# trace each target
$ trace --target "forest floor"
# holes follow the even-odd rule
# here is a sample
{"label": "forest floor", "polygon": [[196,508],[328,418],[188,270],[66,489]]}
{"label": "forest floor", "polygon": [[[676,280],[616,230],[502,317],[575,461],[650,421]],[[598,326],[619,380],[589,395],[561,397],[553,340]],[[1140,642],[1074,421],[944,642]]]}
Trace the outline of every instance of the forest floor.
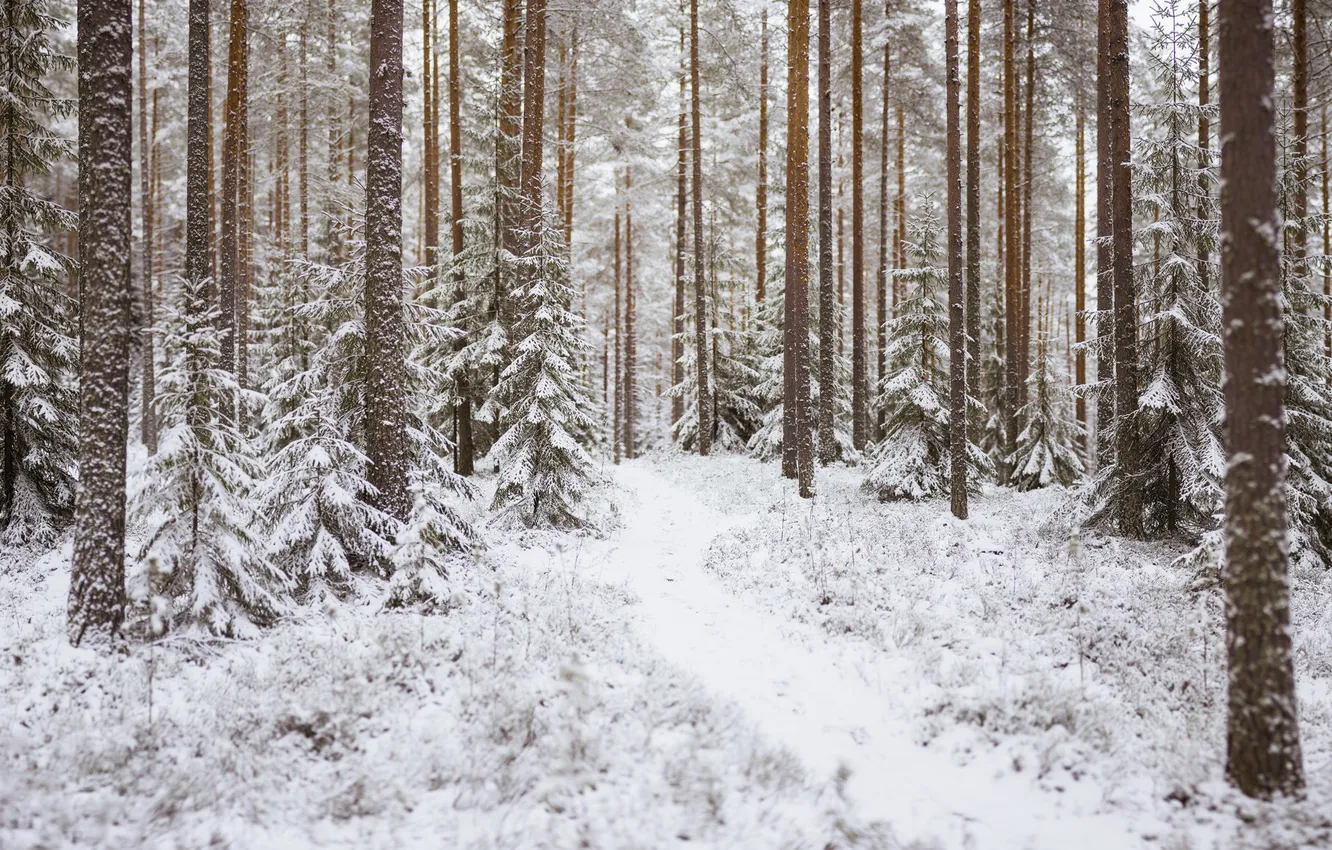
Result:
{"label": "forest floor", "polygon": [[179,636],[111,658],[67,647],[62,630],[70,544],[49,552],[0,552],[0,848],[576,848],[903,848],[1081,850],[1332,847],[1332,578],[1322,570],[1293,575],[1294,631],[1308,798],[1265,805],[1241,799],[1223,783],[1225,689],[1220,590],[1174,562],[1179,547],[1088,536],[1071,540],[1057,520],[1067,493],[986,491],[965,523],[952,519],[943,503],[881,505],[860,494],[857,469],[820,470],[818,499],[800,501],[775,467],[742,458],[668,455],[616,467],[600,536],[514,535],[496,529],[481,560],[451,577],[456,592],[446,614],[383,611],[383,588],[369,582],[351,599],[310,604],[254,641],[224,642]]}

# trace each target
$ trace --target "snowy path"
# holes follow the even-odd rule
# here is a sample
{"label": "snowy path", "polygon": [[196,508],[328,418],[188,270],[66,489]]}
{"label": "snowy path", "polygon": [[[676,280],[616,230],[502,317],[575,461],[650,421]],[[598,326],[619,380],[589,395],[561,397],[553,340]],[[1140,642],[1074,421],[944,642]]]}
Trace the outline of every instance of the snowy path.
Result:
{"label": "snowy path", "polygon": [[847,792],[865,817],[886,821],[903,843],[983,850],[1068,850],[1121,850],[1146,843],[1125,816],[1082,814],[1095,809],[1096,800],[1041,791],[1020,775],[1000,775],[982,759],[960,767],[944,752],[916,746],[905,723],[891,712],[892,683],[869,684],[873,670],[847,669],[846,656],[822,636],[808,641],[792,633],[799,626],[751,609],[724,590],[701,566],[708,544],[720,531],[747,518],[727,515],[702,505],[692,494],[657,477],[649,466],[630,463],[617,469],[618,482],[637,504],[627,512],[627,524],[604,558],[589,565],[597,580],[622,585],[638,597],[639,628],[645,639],[673,664],[696,675],[711,690],[739,705],[760,730],[800,757],[815,776],[830,777],[842,764],[851,771]]}

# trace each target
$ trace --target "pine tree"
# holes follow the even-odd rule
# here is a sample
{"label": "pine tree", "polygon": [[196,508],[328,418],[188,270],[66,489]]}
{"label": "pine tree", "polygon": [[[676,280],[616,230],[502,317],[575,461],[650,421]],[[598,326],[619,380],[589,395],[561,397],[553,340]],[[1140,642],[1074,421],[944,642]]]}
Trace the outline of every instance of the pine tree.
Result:
{"label": "pine tree", "polygon": [[[862,488],[884,501],[920,500],[948,494],[950,490],[948,385],[949,381],[949,318],[947,308],[948,268],[939,264],[942,257],[941,228],[934,198],[927,196],[917,201],[917,216],[911,221],[909,246],[914,258],[913,268],[894,270],[895,283],[904,290],[897,317],[889,322],[888,357],[890,373],[881,384],[878,403],[884,410],[885,436],[870,456],[872,466]],[[989,471],[989,462],[980,448],[970,442],[967,447],[971,487],[977,487],[980,477]]]}
{"label": "pine tree", "polygon": [[8,0],[0,26],[0,57],[5,95],[0,101],[0,170],[5,178],[0,190],[0,531],[9,542],[22,542],[49,527],[50,519],[67,517],[74,505],[78,407],[77,386],[78,341],[74,338],[74,305],[63,290],[74,262],[58,250],[52,237],[75,228],[78,216],[33,191],[32,178],[48,175],[55,162],[72,157],[72,143],[56,135],[47,125],[70,114],[74,102],[57,96],[46,84],[52,74],[74,68],[73,58],[55,53],[50,34],[63,24],[49,13],[46,0]]}
{"label": "pine tree", "polygon": [[528,237],[533,250],[519,261],[527,266],[522,276],[525,282],[510,296],[518,302],[520,317],[514,329],[514,359],[502,373],[493,393],[506,429],[491,450],[500,467],[493,508],[503,517],[511,518],[529,527],[581,528],[589,522],[580,509],[583,498],[598,477],[591,457],[575,436],[580,430],[596,426],[591,404],[574,364],[586,347],[582,321],[570,308],[572,293],[562,228],[550,212],[543,212],[535,234]]}
{"label": "pine tree", "polygon": [[1199,276],[1198,245],[1214,241],[1216,222],[1208,216],[1213,164],[1196,144],[1194,134],[1200,117],[1215,114],[1213,107],[1199,107],[1191,96],[1197,47],[1196,27],[1179,0],[1157,0],[1147,55],[1157,83],[1154,100],[1138,106],[1148,128],[1138,139],[1134,150],[1135,200],[1140,212],[1155,219],[1138,234],[1140,241],[1156,250],[1154,262],[1140,265],[1138,289],[1150,299],[1139,330],[1143,387],[1135,408],[1118,409],[1117,425],[1128,429],[1131,439],[1119,439],[1114,459],[1100,470],[1088,493],[1095,503],[1091,521],[1119,522],[1124,510],[1142,511],[1136,525],[1148,536],[1183,531],[1194,536],[1214,528],[1221,502],[1224,455],[1220,438],[1221,378],[1220,303]]}
{"label": "pine tree", "polygon": [[134,511],[149,530],[137,560],[148,581],[147,592],[166,601],[165,621],[172,626],[196,624],[215,634],[242,636],[252,633],[254,626],[270,622],[281,612],[289,578],[280,566],[262,557],[256,536],[257,519],[248,500],[263,470],[251,447],[222,408],[221,399],[241,392],[233,374],[223,366],[217,308],[206,305],[206,280],[181,280],[179,296],[165,306],[160,344],[168,361],[159,378],[158,408],[164,428],[157,455],[153,456],[138,483]]}

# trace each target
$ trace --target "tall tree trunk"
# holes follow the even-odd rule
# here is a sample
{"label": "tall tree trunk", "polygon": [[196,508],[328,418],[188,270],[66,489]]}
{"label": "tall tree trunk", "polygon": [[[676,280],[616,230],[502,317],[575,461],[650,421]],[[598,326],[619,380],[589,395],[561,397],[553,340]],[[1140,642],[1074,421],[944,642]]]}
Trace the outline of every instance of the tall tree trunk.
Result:
{"label": "tall tree trunk", "polygon": [[307,1],[301,10],[299,71],[300,75],[300,123],[298,141],[299,230],[300,257],[309,259],[309,177],[308,173],[309,159],[309,84],[308,51],[309,10]]}
{"label": "tall tree trunk", "polygon": [[335,187],[340,176],[341,154],[341,137],[339,131],[339,101],[332,88],[337,83],[337,56],[338,50],[336,0],[328,0],[326,23],[326,85],[331,88],[326,92],[327,170],[327,184],[323,194],[325,223],[327,228],[325,262],[337,262],[339,258],[339,234],[335,225],[337,205],[335,198]]}
{"label": "tall tree trunk", "polygon": [[[1022,305],[1020,273],[1021,269],[1018,218],[1018,175],[1017,94],[1014,62],[1015,50],[1014,0],[1004,0],[1003,17],[1004,70],[1005,178],[1005,299],[1005,382],[1003,411],[1004,423],[1004,456],[1011,455],[1016,445],[1021,378],[1021,337],[1020,318]],[[1007,484],[1010,471],[1006,460],[1000,464],[1000,481]]]}
{"label": "tall tree trunk", "polygon": [[249,3],[245,2],[242,9],[242,30],[236,139],[237,149],[237,232],[236,357],[238,385],[243,389],[249,387],[248,360],[248,338],[251,320],[251,297],[254,273],[253,253],[253,154],[250,141],[248,115],[248,70],[250,57],[249,32]]}
{"label": "tall tree trunk", "polygon": [[756,253],[756,302],[761,305],[766,300],[767,254],[767,184],[769,120],[768,102],[769,94],[769,60],[768,9],[765,3],[761,15],[761,40],[758,174],[756,195],[757,225],[755,245]]}
{"label": "tall tree trunk", "polygon": [[963,266],[960,97],[958,0],[945,0],[947,205],[947,222],[950,336],[950,492],[952,513],[960,520],[968,517],[967,467],[967,407],[965,301]]}
{"label": "tall tree trunk", "polygon": [[[564,220],[566,250],[571,257],[574,214],[576,148],[578,104],[577,98],[578,50],[578,29],[575,21],[570,38],[570,58],[568,84],[567,127],[565,131],[566,159],[566,182]],[[585,303],[586,292],[584,287],[583,294]]]}
{"label": "tall tree trunk", "polygon": [[852,287],[852,355],[853,390],[852,394],[853,444],[858,451],[864,451],[868,438],[868,410],[869,394],[867,341],[865,323],[864,265],[865,261],[864,212],[864,129],[863,100],[862,0],[853,0],[852,7]]}
{"label": "tall tree trunk", "polygon": [[[1209,24],[1210,8],[1213,0],[1199,0],[1198,29],[1199,97],[1198,138],[1199,199],[1197,213],[1199,220],[1206,221],[1211,215],[1209,199],[1212,189],[1209,183],[1208,172],[1211,166],[1209,150],[1210,140],[1209,118],[1206,110],[1210,97],[1209,51],[1210,28]],[[1205,293],[1210,292],[1210,249],[1206,236],[1200,236],[1196,245],[1198,285],[1199,291]]]}
{"label": "tall tree trunk", "polygon": [[[682,360],[684,352],[683,336],[686,326],[685,281],[686,270],[687,192],[687,153],[688,149],[686,71],[683,58],[685,54],[685,31],[682,23],[679,35],[681,63],[679,74],[679,96],[676,199],[675,264],[675,288],[673,318],[672,353],[672,374],[673,386],[679,387],[686,378]],[[675,394],[672,398],[672,425],[683,417],[685,410],[685,397]]]}
{"label": "tall tree trunk", "polygon": [[[523,23],[523,0],[503,0],[504,5],[501,56],[501,83],[497,148],[497,180],[499,188],[499,201],[497,208],[501,248],[514,256],[521,253],[519,236],[521,220],[517,198],[520,190],[522,133],[524,52],[519,41]],[[496,292],[497,299],[503,299],[504,291]]]}
{"label": "tall tree trunk", "polygon": [[1024,126],[1022,187],[1020,192],[1022,219],[1022,249],[1021,286],[1022,310],[1019,316],[1021,324],[1020,369],[1018,387],[1020,404],[1026,405],[1028,398],[1028,381],[1031,363],[1030,350],[1032,315],[1031,259],[1032,255],[1032,199],[1034,192],[1033,167],[1033,124],[1035,108],[1035,59],[1034,48],[1035,26],[1035,0],[1027,0],[1026,50],[1026,74],[1025,107],[1023,111]]}
{"label": "tall tree trunk", "polygon": [[285,32],[277,41],[279,61],[279,77],[276,100],[275,170],[275,237],[280,255],[284,259],[290,258],[288,186],[289,168],[289,118],[287,106],[288,82],[288,65]]}
{"label": "tall tree trunk", "polygon": [[372,0],[371,15],[369,131],[366,166],[366,259],[365,304],[366,396],[365,400],[366,454],[369,460],[368,480],[377,491],[376,504],[399,521],[406,519],[412,503],[407,486],[409,461],[406,398],[409,378],[405,363],[405,327],[402,297],[402,178],[403,62],[403,0]]}
{"label": "tall tree trunk", "polygon": [[[547,18],[547,0],[527,0],[525,25],[522,172],[523,255],[527,256],[535,246],[536,232],[541,220],[543,203],[543,135],[544,131]],[[530,268],[525,267],[524,280],[531,274]]]}
{"label": "tall tree trunk", "polygon": [[[880,134],[879,228],[878,237],[878,265],[876,281],[878,311],[876,318],[877,378],[880,384],[886,379],[888,367],[886,323],[888,319],[888,296],[887,279],[890,262],[888,237],[889,219],[889,113],[891,82],[891,42],[886,38],[883,51],[883,85],[881,111]],[[885,413],[881,407],[876,414],[875,440],[880,442],[884,438]],[[885,0],[885,23],[890,17],[892,0]]]}
{"label": "tall tree trunk", "polygon": [[[459,260],[464,250],[464,223],[461,136],[462,77],[460,67],[460,34],[458,18],[458,0],[449,0],[449,101],[450,173],[452,252],[454,273],[455,303],[464,299],[466,280]],[[463,476],[472,476],[475,466],[475,453],[472,422],[472,408],[468,376],[464,369],[459,376],[456,414],[458,425],[458,437],[455,455],[455,472]]]}
{"label": "tall tree trunk", "polygon": [[813,444],[808,333],[808,237],[809,221],[808,202],[809,180],[809,0],[791,0],[788,10],[788,135],[786,256],[787,306],[786,317],[787,339],[785,403],[790,422],[788,445],[795,449],[790,477],[798,478],[801,498],[813,497]]}
{"label": "tall tree trunk", "polygon": [[[439,243],[438,218],[439,169],[435,159],[439,149],[434,137],[437,127],[433,113],[432,71],[431,60],[436,47],[433,43],[432,0],[422,0],[422,98],[423,196],[424,264],[433,267],[437,264],[437,248]],[[427,289],[433,288],[434,271],[426,285]]]}
{"label": "tall tree trunk", "polygon": [[[1328,120],[1327,107],[1325,103],[1321,110],[1321,166],[1323,219],[1322,232],[1324,257],[1332,257],[1332,199],[1329,195],[1329,181]],[[1325,339],[1325,355],[1332,361],[1332,265],[1326,259],[1323,264],[1324,301]]]}
{"label": "tall tree trunk", "polygon": [[1283,341],[1279,245],[1272,236],[1281,228],[1276,203],[1276,167],[1273,15],[1270,0],[1220,3],[1219,76],[1222,201],[1222,296],[1226,372],[1225,387],[1228,463],[1226,479],[1226,562],[1228,687],[1227,776],[1245,795],[1259,797],[1296,793],[1304,785],[1291,647],[1288,574]]}
{"label": "tall tree trunk", "polygon": [[711,447],[713,424],[711,420],[711,392],[708,357],[708,341],[706,309],[705,274],[703,258],[701,132],[698,0],[691,0],[690,22],[691,32],[690,56],[691,76],[691,139],[693,150],[693,200],[695,288],[696,337],[698,388],[697,392],[699,439],[699,453],[706,457]]}
{"label": "tall tree trunk", "polygon": [[616,191],[617,198],[615,207],[613,248],[614,254],[614,330],[615,334],[614,347],[614,401],[612,417],[613,451],[613,462],[618,465],[623,454],[624,438],[624,375],[622,357],[624,330],[622,303],[621,228],[621,207],[618,199],[619,189],[617,184]]}
{"label": "tall tree trunk", "polygon": [[1293,129],[1291,164],[1294,172],[1294,183],[1292,197],[1295,226],[1291,231],[1291,246],[1295,261],[1295,273],[1302,276],[1308,272],[1303,262],[1307,256],[1308,176],[1308,84],[1309,68],[1307,22],[1307,0],[1291,0],[1293,87],[1292,117]]}
{"label": "tall tree trunk", "polygon": [[140,190],[143,236],[141,251],[141,281],[144,312],[144,330],[142,339],[141,438],[150,456],[157,451],[158,434],[155,403],[155,352],[153,328],[154,318],[154,285],[155,209],[151,185],[152,181],[147,98],[147,77],[146,0],[139,0],[138,15],[138,85]]}
{"label": "tall tree trunk", "polygon": [[227,82],[222,155],[222,190],[220,202],[221,232],[219,266],[219,284],[222,367],[234,373],[236,369],[237,294],[240,287],[240,262],[238,217],[240,133],[240,84],[245,54],[245,0],[231,0]]}
{"label": "tall tree trunk", "polygon": [[1127,0],[1110,0],[1108,69],[1111,128],[1110,149],[1112,160],[1112,222],[1113,250],[1112,265],[1115,311],[1115,362],[1116,452],[1125,487],[1117,520],[1121,533],[1133,537],[1142,537],[1143,531],[1140,488],[1136,482],[1136,434],[1132,418],[1137,406],[1136,356],[1137,310],[1133,267],[1132,199],[1131,192],[1128,24]]}
{"label": "tall tree trunk", "polygon": [[81,326],[80,490],[76,510],[67,630],[71,643],[111,644],[117,641],[125,610],[125,470],[128,433],[132,153],[131,98],[132,38],[132,0],[103,0],[77,4],[77,39],[79,110],[78,151],[83,167],[79,182],[79,253],[82,269],[79,291]]}
{"label": "tall tree trunk", "polygon": [[[1076,94],[1076,135],[1075,230],[1075,265],[1074,284],[1075,306],[1075,336],[1077,344],[1074,386],[1083,386],[1086,381],[1086,361],[1085,352],[1081,346],[1086,340],[1085,312],[1086,308],[1086,294],[1085,169],[1085,110],[1081,90]],[[1085,449],[1087,437],[1086,400],[1080,392],[1075,400],[1075,416],[1082,444]]]}
{"label": "tall tree trunk", "polygon": [[[905,139],[906,135],[905,108],[905,98],[898,98],[896,105],[897,136],[896,141],[896,165],[897,179],[895,248],[897,268],[904,269],[908,267],[907,244],[907,215]],[[894,304],[899,303],[903,294],[899,291],[895,295]]]}
{"label": "tall tree trunk", "polygon": [[625,458],[633,459],[636,455],[636,305],[633,256],[633,226],[631,192],[632,186],[630,167],[626,164],[624,177],[626,198],[625,205],[625,363],[623,407],[624,411]]}
{"label": "tall tree trunk", "polygon": [[[968,0],[967,133],[966,176],[966,324],[967,346],[966,381],[968,395],[972,398],[980,398],[980,313],[981,309],[980,286],[980,87],[980,0]],[[969,431],[978,433],[982,423],[974,415],[969,420]]]}
{"label": "tall tree trunk", "polygon": [[1112,232],[1113,157],[1111,151],[1111,124],[1109,85],[1109,12],[1111,0],[1098,0],[1098,30],[1096,110],[1097,120],[1097,253],[1097,419],[1096,438],[1098,466],[1105,466],[1112,462],[1114,453],[1112,438],[1115,414],[1114,379],[1114,294]]}
{"label": "tall tree trunk", "polygon": [[[209,184],[211,172],[209,161],[210,104],[209,99],[209,41],[210,37],[209,0],[189,0],[189,63],[187,103],[186,279],[195,282],[205,282],[211,274],[209,247],[212,238]],[[201,313],[206,305],[193,303],[187,309]]]}
{"label": "tall tree trunk", "polygon": [[819,126],[818,149],[819,166],[818,189],[819,277],[819,372],[820,392],[817,416],[819,462],[825,465],[835,460],[837,447],[834,435],[834,409],[836,401],[835,351],[834,344],[837,337],[837,294],[834,289],[832,209],[831,56],[831,0],[817,0],[819,21],[818,40],[818,98]]}

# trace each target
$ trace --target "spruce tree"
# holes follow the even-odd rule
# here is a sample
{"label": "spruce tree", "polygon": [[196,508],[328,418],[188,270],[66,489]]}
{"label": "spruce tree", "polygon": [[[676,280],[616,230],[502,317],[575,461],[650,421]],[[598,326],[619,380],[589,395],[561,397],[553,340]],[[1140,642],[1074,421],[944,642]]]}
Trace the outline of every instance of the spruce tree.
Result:
{"label": "spruce tree", "polygon": [[1149,536],[1182,531],[1194,537],[1215,527],[1225,463],[1220,437],[1221,377],[1220,303],[1200,275],[1197,247],[1213,243],[1216,226],[1208,190],[1214,178],[1215,163],[1195,142],[1199,117],[1214,118],[1216,108],[1199,106],[1190,93],[1196,81],[1197,31],[1191,6],[1187,11],[1179,0],[1157,0],[1147,55],[1157,83],[1152,101],[1138,105],[1146,129],[1138,138],[1134,150],[1135,202],[1141,215],[1154,219],[1137,236],[1154,258],[1139,267],[1138,291],[1148,296],[1141,316],[1139,373],[1142,387],[1135,409],[1121,410],[1115,427],[1128,428],[1133,439],[1117,441],[1118,451],[1090,485],[1091,522],[1118,522],[1123,510],[1141,509],[1139,527]]}
{"label": "spruce tree", "polygon": [[547,209],[540,212],[535,232],[527,238],[532,250],[518,262],[523,264],[522,284],[511,293],[520,314],[514,329],[513,360],[502,373],[493,393],[506,429],[491,449],[500,468],[493,508],[501,517],[513,519],[528,527],[579,528],[588,525],[580,502],[598,477],[591,457],[575,435],[595,427],[591,401],[574,364],[586,347],[581,318],[571,311],[572,292],[562,228]]}
{"label": "spruce tree", "polygon": [[233,373],[222,365],[220,311],[207,300],[208,279],[180,280],[177,295],[164,306],[160,344],[167,360],[158,383],[158,408],[163,431],[157,455],[153,455],[139,480],[134,509],[148,531],[137,561],[147,572],[148,591],[164,626],[198,625],[215,634],[244,637],[257,626],[270,622],[281,612],[290,578],[279,565],[262,556],[257,537],[258,519],[249,500],[263,469],[252,448],[226,412],[222,400],[241,393]]}
{"label": "spruce tree", "polygon": [[[909,249],[914,257],[913,267],[892,272],[904,294],[898,317],[888,322],[888,363],[890,372],[881,383],[878,402],[884,412],[885,436],[870,456],[871,468],[862,487],[884,501],[925,499],[949,494],[949,408],[944,402],[949,384],[947,289],[948,269],[941,265],[941,229],[934,199],[928,195],[917,202],[918,215],[911,221]],[[990,469],[989,460],[978,446],[969,442],[967,456],[972,468],[968,477],[974,489]]]}
{"label": "spruce tree", "polygon": [[1060,385],[1060,379],[1055,369],[1051,341],[1045,337],[1038,341],[1034,370],[1028,380],[1028,403],[1018,411],[1024,426],[1016,441],[1017,448],[1008,463],[1012,485],[1021,492],[1052,485],[1069,486],[1083,474],[1083,464],[1076,447],[1079,437],[1075,420],[1071,423],[1060,401],[1068,391]]}
{"label": "spruce tree", "polygon": [[48,125],[72,112],[73,101],[58,96],[46,85],[52,74],[73,69],[73,59],[55,52],[50,35],[63,24],[49,13],[47,0],[8,0],[0,25],[0,89],[0,172],[5,176],[0,191],[0,531],[9,542],[21,542],[49,526],[49,520],[67,517],[74,503],[78,412],[77,379],[78,346],[74,326],[75,307],[63,290],[74,263],[57,249],[50,238],[76,228],[77,216],[33,190],[33,179],[47,176],[56,162],[72,157],[71,141],[57,136]]}

